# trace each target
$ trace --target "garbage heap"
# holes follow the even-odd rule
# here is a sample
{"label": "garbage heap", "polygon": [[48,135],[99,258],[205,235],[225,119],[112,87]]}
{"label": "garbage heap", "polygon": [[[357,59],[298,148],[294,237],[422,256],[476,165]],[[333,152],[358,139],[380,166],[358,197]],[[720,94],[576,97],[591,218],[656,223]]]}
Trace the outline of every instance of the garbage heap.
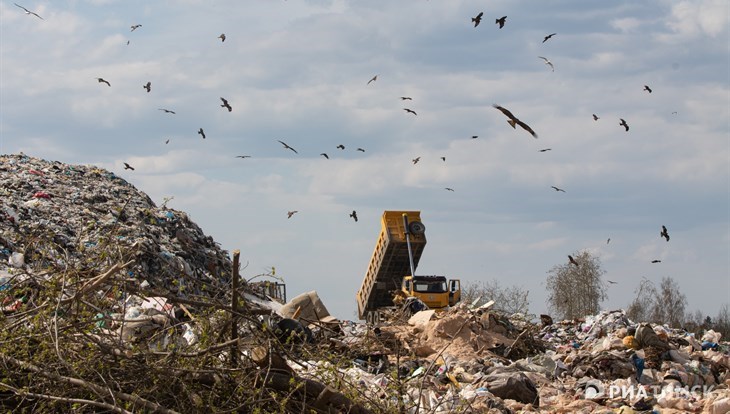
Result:
{"label": "garbage heap", "polygon": [[[72,165],[20,155],[0,155],[0,362],[0,412],[198,412],[239,411],[244,407],[266,413],[280,410],[303,411],[325,386],[317,381],[280,381],[266,356],[286,352],[275,336],[277,303],[261,293],[270,290],[285,294],[279,282],[248,284],[243,278],[232,278],[233,260],[183,212],[167,207],[167,201],[158,206],[150,198],[113,172],[89,165]],[[358,408],[349,399],[333,391],[321,404]],[[233,280],[240,285],[234,292]]]}
{"label": "garbage heap", "polygon": [[[380,401],[394,411],[414,413],[488,412],[501,413],[533,412],[558,413],[623,413],[646,412],[677,413],[695,412],[730,413],[730,344],[719,342],[720,334],[709,330],[702,339],[683,331],[656,326],[656,331],[672,345],[671,360],[664,360],[660,369],[637,369],[631,358],[644,358],[643,351],[628,349],[623,342],[628,326],[635,325],[622,310],[606,311],[583,319],[554,323],[544,314],[543,327],[527,322],[522,315],[506,315],[483,309],[471,309],[463,305],[438,313],[431,310],[418,312],[406,324],[396,323],[374,328],[350,322],[342,323],[342,337],[330,338],[335,352],[350,354],[352,367],[338,371],[340,375],[359,384],[370,399]],[[298,368],[315,377],[331,371],[333,367],[319,360]]]}

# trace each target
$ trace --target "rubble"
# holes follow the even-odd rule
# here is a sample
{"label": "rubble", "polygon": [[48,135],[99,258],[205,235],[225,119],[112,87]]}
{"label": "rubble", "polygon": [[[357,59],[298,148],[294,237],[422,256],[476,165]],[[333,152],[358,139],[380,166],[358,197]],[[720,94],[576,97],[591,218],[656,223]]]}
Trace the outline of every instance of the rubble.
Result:
{"label": "rubble", "polygon": [[0,358],[0,407],[33,411],[42,400],[41,411],[69,411],[74,403],[87,409],[199,412],[241,410],[284,411],[345,412],[459,413],[572,413],[695,412],[724,413],[730,411],[730,345],[721,341],[721,333],[708,330],[699,338],[680,330],[653,325],[655,332],[673,348],[657,367],[644,366],[645,350],[632,350],[627,328],[637,325],[622,310],[606,311],[577,320],[557,321],[543,314],[535,324],[527,315],[507,315],[491,309],[492,302],[477,308],[462,304],[445,309],[393,314],[378,326],[332,318],[314,289],[281,304],[287,293],[283,283],[240,281],[240,301],[231,293],[235,262],[182,211],[156,205],[144,194],[113,173],[91,166],[68,165],[19,155],[0,156]]}

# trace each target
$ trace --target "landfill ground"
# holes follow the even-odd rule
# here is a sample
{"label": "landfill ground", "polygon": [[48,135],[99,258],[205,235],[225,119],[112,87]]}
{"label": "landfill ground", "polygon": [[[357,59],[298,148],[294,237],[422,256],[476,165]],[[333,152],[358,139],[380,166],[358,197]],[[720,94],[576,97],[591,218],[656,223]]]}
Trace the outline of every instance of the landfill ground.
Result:
{"label": "landfill ground", "polygon": [[720,340],[723,333],[706,330],[701,336],[657,325],[653,330],[672,347],[671,356],[654,369],[631,362],[634,354],[645,361],[647,354],[626,347],[627,328],[643,321],[630,321],[623,310],[606,311],[577,320],[533,322],[523,315],[506,315],[486,306],[459,305],[443,311],[425,310],[412,315],[394,310],[386,312],[383,324],[376,326],[331,318],[315,289],[284,301],[283,286],[274,279],[248,283],[237,278],[237,252],[226,252],[182,212],[156,203],[114,173],[93,166],[71,165],[22,155],[0,155],[0,412],[174,412],[441,413],[725,413],[730,412],[730,343]]}

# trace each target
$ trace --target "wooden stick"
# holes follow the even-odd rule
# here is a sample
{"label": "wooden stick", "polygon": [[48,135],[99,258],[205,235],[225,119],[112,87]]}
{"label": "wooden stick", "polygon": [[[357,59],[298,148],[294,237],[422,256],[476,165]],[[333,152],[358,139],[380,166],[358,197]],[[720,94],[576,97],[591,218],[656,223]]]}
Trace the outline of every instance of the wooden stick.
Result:
{"label": "wooden stick", "polygon": [[[232,311],[231,318],[231,340],[234,340],[238,338],[237,312],[238,308],[238,288],[239,270],[240,250],[237,249],[233,251],[232,278],[232,282],[231,307]],[[238,345],[231,346],[230,355],[230,363],[232,369],[238,366]]]}

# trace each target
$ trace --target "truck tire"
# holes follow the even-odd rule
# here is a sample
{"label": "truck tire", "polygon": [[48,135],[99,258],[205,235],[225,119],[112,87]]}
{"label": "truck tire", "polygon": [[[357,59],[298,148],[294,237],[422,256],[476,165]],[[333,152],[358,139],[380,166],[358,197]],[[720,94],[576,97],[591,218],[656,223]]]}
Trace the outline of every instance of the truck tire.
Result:
{"label": "truck tire", "polygon": [[408,229],[410,233],[415,235],[419,235],[419,236],[425,233],[425,224],[424,226],[422,222],[416,221],[414,221],[409,223],[408,227],[410,228]]}

